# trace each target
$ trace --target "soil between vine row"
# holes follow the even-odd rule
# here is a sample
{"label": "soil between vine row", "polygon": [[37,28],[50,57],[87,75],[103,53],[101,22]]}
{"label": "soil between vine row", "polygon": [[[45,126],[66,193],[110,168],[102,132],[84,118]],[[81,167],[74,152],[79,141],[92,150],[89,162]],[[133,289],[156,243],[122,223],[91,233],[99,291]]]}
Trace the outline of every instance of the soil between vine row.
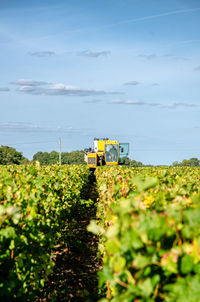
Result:
{"label": "soil between vine row", "polygon": [[98,195],[96,188],[96,182],[90,181],[86,190],[82,195],[82,199],[94,201],[94,205],[89,207],[78,205],[76,213],[72,214],[72,218],[63,233],[59,243],[55,248],[52,257],[55,263],[54,272],[50,274],[48,280],[35,301],[38,302],[55,301],[68,302],[96,302],[101,297],[98,293],[98,272],[101,267],[100,259],[97,257],[98,249],[98,237],[87,231],[87,227],[91,219],[96,219],[96,203]]}

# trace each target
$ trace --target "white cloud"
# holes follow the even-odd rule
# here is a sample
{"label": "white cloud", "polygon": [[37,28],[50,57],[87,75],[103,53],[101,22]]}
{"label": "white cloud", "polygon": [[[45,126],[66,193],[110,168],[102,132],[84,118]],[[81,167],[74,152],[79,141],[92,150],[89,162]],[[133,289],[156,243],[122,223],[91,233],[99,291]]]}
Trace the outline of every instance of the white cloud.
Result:
{"label": "white cloud", "polygon": [[85,89],[74,86],[61,84],[56,84],[44,89],[43,92],[44,93],[48,95],[67,95],[71,96],[76,95],[81,96],[98,95],[102,95],[107,93],[104,91],[99,91],[91,89]]}
{"label": "white cloud", "polygon": [[145,105],[145,103],[141,101],[135,100],[113,100],[108,103],[113,104],[118,104],[133,105]]}
{"label": "white cloud", "polygon": [[43,94],[44,89],[43,87],[35,86],[20,86],[18,89],[18,91],[30,94],[37,95]]}
{"label": "white cloud", "polygon": [[37,81],[31,80],[21,79],[19,80],[11,83],[19,86],[18,91],[34,95],[55,95],[76,96],[94,96],[110,94],[121,95],[124,93],[120,92],[116,92],[112,91],[108,92],[107,91],[99,90],[84,88],[76,87],[78,86],[67,85],[60,83],[56,84],[52,84],[42,81]]}
{"label": "white cloud", "polygon": [[29,79],[20,79],[18,80],[10,83],[12,84],[22,86],[38,86],[50,84],[48,82],[42,81],[37,81]]}

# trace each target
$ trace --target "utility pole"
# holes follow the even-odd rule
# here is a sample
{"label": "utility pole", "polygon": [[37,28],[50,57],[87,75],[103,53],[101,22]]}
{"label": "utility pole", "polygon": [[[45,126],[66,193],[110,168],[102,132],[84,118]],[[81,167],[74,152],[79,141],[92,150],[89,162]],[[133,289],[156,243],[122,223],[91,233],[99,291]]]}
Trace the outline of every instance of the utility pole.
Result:
{"label": "utility pole", "polygon": [[61,138],[59,138],[59,163],[61,166]]}

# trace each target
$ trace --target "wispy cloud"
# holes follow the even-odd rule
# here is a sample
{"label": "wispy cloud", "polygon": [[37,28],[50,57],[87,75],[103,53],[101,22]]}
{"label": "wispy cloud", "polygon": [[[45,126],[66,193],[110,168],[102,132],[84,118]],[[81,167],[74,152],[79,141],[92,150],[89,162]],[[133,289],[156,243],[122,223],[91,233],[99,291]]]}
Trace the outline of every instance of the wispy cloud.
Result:
{"label": "wispy cloud", "polygon": [[163,105],[160,107],[170,109],[175,109],[179,107],[192,108],[196,108],[200,106],[200,105],[191,103],[186,103],[181,102],[177,103],[174,103],[170,105]]}
{"label": "wispy cloud", "polygon": [[172,59],[178,61],[188,61],[189,59],[185,57],[181,56],[177,56],[172,54],[164,54],[163,57]]}
{"label": "wispy cloud", "polygon": [[194,71],[200,71],[200,65],[196,67],[195,66]]}
{"label": "wispy cloud", "polygon": [[172,43],[171,45],[179,45],[186,44],[195,43],[199,43],[200,41],[200,39],[195,39],[191,40],[183,40]]}
{"label": "wispy cloud", "polygon": [[181,102],[173,103],[168,105],[164,105],[161,103],[152,103],[136,100],[113,100],[108,103],[110,104],[119,104],[126,105],[141,106],[156,107],[170,109],[175,109],[179,107],[191,108],[195,108],[200,107],[200,105],[192,103],[187,103]]}
{"label": "wispy cloud", "polygon": [[153,19],[165,17],[169,16],[182,14],[195,12],[200,10],[200,7],[195,7],[197,8],[185,9],[181,10],[177,10],[166,12],[160,14],[156,14],[142,17],[126,20],[115,23],[110,26],[114,26],[118,25],[131,23],[144,21]]}
{"label": "wispy cloud", "polygon": [[7,92],[11,90],[7,87],[0,87],[0,92]]}
{"label": "wispy cloud", "polygon": [[93,99],[91,100],[86,100],[85,103],[95,104],[103,102],[103,100],[99,99]]}
{"label": "wispy cloud", "polygon": [[73,133],[80,132],[83,130],[81,129],[75,128],[70,126],[66,127],[61,126],[51,127],[47,127],[40,124],[36,124],[23,122],[0,122],[0,133],[1,131],[6,132],[26,132],[31,133],[44,132],[42,133],[51,132],[49,133],[54,132]]}
{"label": "wispy cloud", "polygon": [[171,54],[158,55],[158,54],[153,53],[151,54],[140,54],[136,57],[142,58],[148,60],[150,60],[162,58],[169,59],[177,61],[188,61],[189,59],[185,57],[181,56],[179,56]]}
{"label": "wispy cloud", "polygon": [[140,82],[135,80],[134,81],[130,81],[123,84],[125,85],[136,86],[140,84]]}
{"label": "wispy cloud", "polygon": [[154,54],[145,55],[147,54],[139,54],[138,57],[143,58],[149,60],[151,60],[157,58],[157,55],[153,53]]}
{"label": "wispy cloud", "polygon": [[93,96],[111,94],[120,95],[124,93],[119,92],[99,90],[84,88],[76,87],[78,86],[66,85],[61,83],[55,84],[51,84],[44,81],[38,81],[22,79],[11,83],[19,86],[18,91],[21,92],[34,95],[52,95],[79,96]]}
{"label": "wispy cloud", "polygon": [[34,52],[29,52],[28,54],[31,56],[40,57],[38,58],[44,57],[48,57],[52,56],[56,54],[54,51],[36,51]]}
{"label": "wispy cloud", "polygon": [[78,52],[77,55],[80,56],[90,57],[92,58],[105,57],[109,55],[110,55],[111,52],[109,51],[96,51],[96,52],[88,50],[83,50],[85,51]]}
{"label": "wispy cloud", "polygon": [[18,122],[0,122],[0,131],[14,131],[12,130],[20,131],[30,131],[34,130],[34,131],[39,129],[40,127],[38,125],[30,123]]}
{"label": "wispy cloud", "polygon": [[[124,83],[123,85],[132,86],[137,86],[141,84],[145,84],[146,83],[142,83],[138,81],[134,80],[133,81],[129,81]],[[159,86],[159,83],[155,82],[151,83],[148,83],[148,85],[155,86]]]}
{"label": "wispy cloud", "polygon": [[37,81],[30,79],[19,79],[19,80],[11,82],[11,84],[22,86],[37,86],[46,85],[50,84],[50,83],[43,81]]}

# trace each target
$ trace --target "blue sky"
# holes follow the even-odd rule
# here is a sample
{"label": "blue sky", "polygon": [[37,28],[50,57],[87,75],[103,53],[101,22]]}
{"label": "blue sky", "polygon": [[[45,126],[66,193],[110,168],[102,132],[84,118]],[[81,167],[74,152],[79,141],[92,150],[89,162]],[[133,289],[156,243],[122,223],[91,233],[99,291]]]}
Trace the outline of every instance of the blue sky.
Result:
{"label": "blue sky", "polygon": [[130,143],[130,157],[146,164],[170,164],[176,160],[180,161],[185,158],[196,157],[200,158],[200,101],[199,97],[200,75],[200,2],[195,0],[145,0],[141,1],[137,0],[64,0],[6,1],[0,0],[0,102],[1,106],[0,123],[0,144],[12,146],[31,159],[35,152],[58,150],[59,136],[62,140],[62,151],[69,151],[86,148],[92,145],[94,137],[107,137]]}

